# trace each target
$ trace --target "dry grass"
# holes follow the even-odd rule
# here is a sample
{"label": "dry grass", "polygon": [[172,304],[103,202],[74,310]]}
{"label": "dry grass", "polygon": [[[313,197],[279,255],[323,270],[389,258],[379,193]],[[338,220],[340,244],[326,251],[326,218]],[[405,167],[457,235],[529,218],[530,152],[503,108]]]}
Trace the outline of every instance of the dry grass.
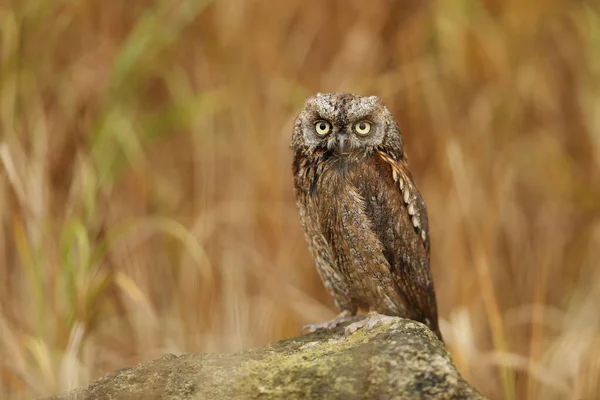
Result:
{"label": "dry grass", "polygon": [[415,178],[428,204],[432,229],[433,266],[444,335],[462,374],[491,399],[600,399],[600,117],[600,9],[590,1],[369,1],[286,1],[130,0],[126,1],[0,0],[0,398],[25,398],[49,394],[82,384],[107,372],[170,352],[235,351],[297,334],[301,325],[333,317],[335,310],[312,265],[300,228],[292,195],[289,143],[291,124],[305,97],[317,91],[351,91],[382,96],[402,125]]}

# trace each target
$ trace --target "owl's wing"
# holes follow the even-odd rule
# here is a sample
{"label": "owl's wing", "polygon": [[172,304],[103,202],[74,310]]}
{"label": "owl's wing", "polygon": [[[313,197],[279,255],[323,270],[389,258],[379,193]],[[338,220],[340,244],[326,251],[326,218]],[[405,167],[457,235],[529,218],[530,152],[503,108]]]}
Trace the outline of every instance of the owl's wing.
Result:
{"label": "owl's wing", "polygon": [[369,166],[365,166],[363,173],[373,176],[363,176],[361,187],[366,206],[365,211],[376,232],[383,247],[384,255],[390,266],[390,271],[399,292],[407,303],[408,317],[425,323],[441,338],[438,325],[437,307],[432,277],[429,264],[430,256],[429,229],[426,206],[413,181],[405,161],[397,161],[383,152],[378,152],[371,160]]}
{"label": "owl's wing", "polygon": [[430,246],[428,218],[426,206],[423,199],[414,182],[411,174],[408,168],[406,161],[396,161],[384,152],[379,151],[378,154],[383,161],[390,166],[393,180],[396,182],[402,195],[402,200],[405,205],[416,233],[421,239],[427,253],[427,257],[430,258]]}

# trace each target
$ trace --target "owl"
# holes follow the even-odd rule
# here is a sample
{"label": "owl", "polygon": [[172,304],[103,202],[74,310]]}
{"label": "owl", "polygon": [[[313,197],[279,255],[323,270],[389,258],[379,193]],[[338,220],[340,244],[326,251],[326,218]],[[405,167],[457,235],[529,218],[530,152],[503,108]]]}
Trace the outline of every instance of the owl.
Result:
{"label": "owl", "polygon": [[438,324],[436,299],[430,267],[430,245],[428,219],[426,207],[410,173],[401,135],[394,118],[377,96],[366,97],[348,93],[320,93],[307,99],[303,109],[295,121],[291,143],[294,152],[293,167],[295,197],[303,229],[319,274],[341,312],[334,320],[307,326],[304,330],[313,331],[322,328],[331,328],[355,316],[359,308],[369,312],[366,318],[349,326],[346,330],[351,332],[362,327],[371,327],[381,320],[395,316],[412,319],[424,323],[442,340]]}

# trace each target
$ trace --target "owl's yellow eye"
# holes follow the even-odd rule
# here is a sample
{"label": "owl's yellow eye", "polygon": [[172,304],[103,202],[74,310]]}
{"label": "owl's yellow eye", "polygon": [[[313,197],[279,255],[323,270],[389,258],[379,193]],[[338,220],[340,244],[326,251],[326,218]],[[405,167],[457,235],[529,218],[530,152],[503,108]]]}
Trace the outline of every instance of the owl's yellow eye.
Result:
{"label": "owl's yellow eye", "polygon": [[365,121],[358,121],[354,126],[355,131],[359,134],[361,135],[365,135],[369,133],[371,129],[371,125],[369,122]]}
{"label": "owl's yellow eye", "polygon": [[317,134],[322,136],[328,134],[331,128],[331,127],[330,123],[326,121],[322,120],[315,122],[315,130]]}

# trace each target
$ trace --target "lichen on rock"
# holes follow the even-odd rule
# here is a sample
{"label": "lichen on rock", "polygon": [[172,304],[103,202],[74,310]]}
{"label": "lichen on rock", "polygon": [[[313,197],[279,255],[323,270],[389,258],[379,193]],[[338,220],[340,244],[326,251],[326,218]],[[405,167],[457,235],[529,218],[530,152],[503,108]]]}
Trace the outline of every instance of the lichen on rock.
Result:
{"label": "lichen on rock", "polygon": [[50,399],[175,399],[426,399],[479,399],[484,398],[460,376],[444,346],[425,325],[411,320],[398,318],[379,324],[369,331],[361,330],[345,336],[343,326],[331,331],[322,331],[277,342],[266,347],[233,354],[203,354],[167,355],[159,359],[130,368],[114,371],[82,388],[73,390]]}

